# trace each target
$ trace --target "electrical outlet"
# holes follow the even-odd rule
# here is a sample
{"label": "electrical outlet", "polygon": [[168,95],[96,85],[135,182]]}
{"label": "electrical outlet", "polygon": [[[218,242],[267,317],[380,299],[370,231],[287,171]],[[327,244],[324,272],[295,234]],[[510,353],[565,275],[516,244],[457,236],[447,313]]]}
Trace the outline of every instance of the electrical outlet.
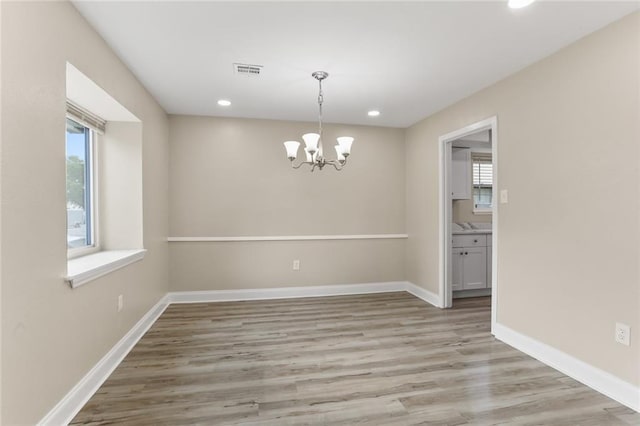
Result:
{"label": "electrical outlet", "polygon": [[628,346],[630,345],[630,326],[622,323],[616,323],[615,330],[615,342]]}
{"label": "electrical outlet", "polygon": [[297,271],[300,270],[300,260],[293,260],[293,270]]}
{"label": "electrical outlet", "polygon": [[123,310],[124,298],[122,294],[118,296],[117,307],[118,312],[120,312]]}

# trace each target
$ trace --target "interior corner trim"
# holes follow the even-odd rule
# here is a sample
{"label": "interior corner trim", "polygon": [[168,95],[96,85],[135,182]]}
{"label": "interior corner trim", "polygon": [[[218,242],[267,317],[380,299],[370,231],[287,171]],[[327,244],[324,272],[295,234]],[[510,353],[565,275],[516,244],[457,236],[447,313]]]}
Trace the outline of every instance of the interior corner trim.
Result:
{"label": "interior corner trim", "polygon": [[168,237],[168,242],[253,242],[276,241],[302,241],[325,240],[358,240],[381,239],[404,239],[408,238],[408,234],[360,234],[356,235],[309,235],[303,236],[299,235],[283,236],[228,236],[224,237],[220,236],[206,237]]}

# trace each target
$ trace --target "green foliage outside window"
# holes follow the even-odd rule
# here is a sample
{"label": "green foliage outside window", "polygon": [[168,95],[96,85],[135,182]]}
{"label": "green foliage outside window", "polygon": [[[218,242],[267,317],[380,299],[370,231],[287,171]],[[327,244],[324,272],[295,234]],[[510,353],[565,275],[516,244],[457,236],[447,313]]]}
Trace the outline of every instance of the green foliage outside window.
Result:
{"label": "green foliage outside window", "polygon": [[84,209],[85,205],[85,162],[77,156],[71,156],[67,158],[66,182],[67,196],[67,202],[75,207],[78,207]]}

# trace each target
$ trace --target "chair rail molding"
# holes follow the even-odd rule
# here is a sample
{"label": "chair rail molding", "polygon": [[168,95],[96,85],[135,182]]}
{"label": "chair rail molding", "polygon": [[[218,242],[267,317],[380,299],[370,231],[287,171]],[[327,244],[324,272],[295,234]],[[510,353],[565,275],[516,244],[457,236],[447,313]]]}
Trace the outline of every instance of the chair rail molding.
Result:
{"label": "chair rail molding", "polygon": [[298,235],[276,236],[208,236],[188,237],[182,236],[168,237],[168,242],[248,242],[277,241],[304,241],[327,240],[361,240],[384,239],[407,239],[409,234],[355,234],[351,235]]}

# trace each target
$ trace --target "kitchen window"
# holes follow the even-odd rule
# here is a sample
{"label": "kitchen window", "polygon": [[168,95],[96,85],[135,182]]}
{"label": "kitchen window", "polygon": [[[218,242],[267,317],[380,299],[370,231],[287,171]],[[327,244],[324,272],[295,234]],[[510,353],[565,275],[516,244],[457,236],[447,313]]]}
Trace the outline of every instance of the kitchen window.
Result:
{"label": "kitchen window", "polygon": [[472,153],[472,168],[474,213],[491,213],[493,202],[493,169],[492,158],[490,154],[476,153]]}

